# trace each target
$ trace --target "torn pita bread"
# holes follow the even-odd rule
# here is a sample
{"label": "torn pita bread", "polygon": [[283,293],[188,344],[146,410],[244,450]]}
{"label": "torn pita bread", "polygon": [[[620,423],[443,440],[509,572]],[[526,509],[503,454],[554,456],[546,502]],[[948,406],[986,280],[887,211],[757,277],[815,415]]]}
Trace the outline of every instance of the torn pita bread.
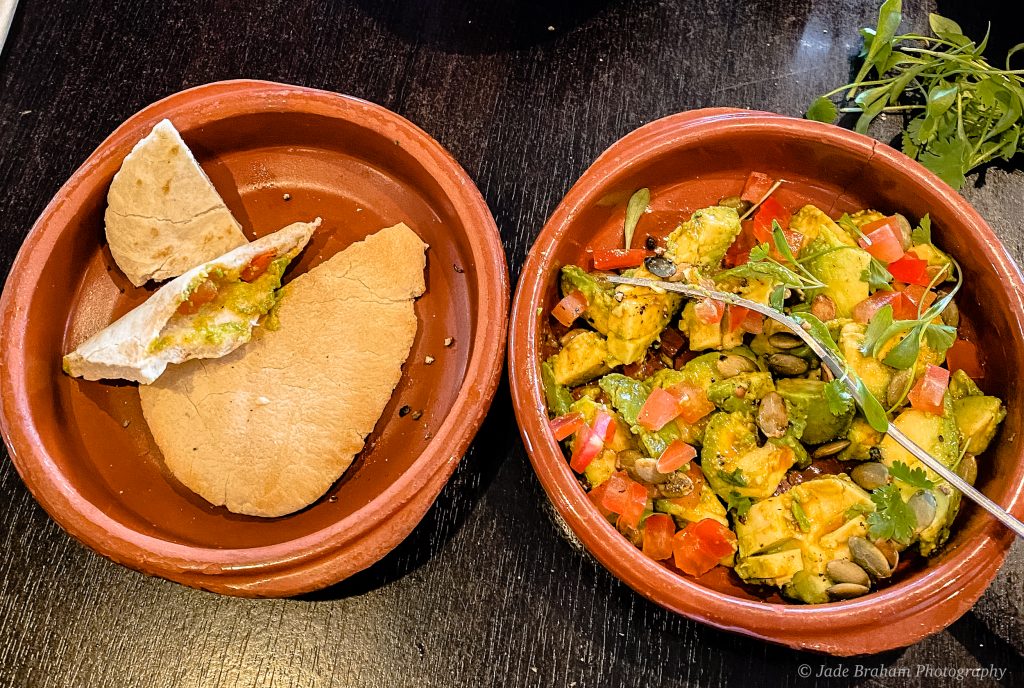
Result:
{"label": "torn pita bread", "polygon": [[[64,371],[70,375],[91,380],[118,378],[149,384],[158,378],[169,364],[200,358],[214,358],[225,355],[248,341],[253,327],[275,304],[281,277],[288,264],[304,247],[320,223],[319,217],[311,223],[295,223],[192,269],[160,288],[146,301],[82,343],[63,359]],[[195,306],[199,293],[214,300]],[[267,268],[256,277],[251,272],[256,265]]]}
{"label": "torn pita bread", "polygon": [[186,486],[211,503],[241,514],[268,517],[282,516],[306,507],[324,494],[349,466],[376,424],[397,385],[418,329],[413,300],[424,292],[425,243],[403,223],[371,235],[286,285],[276,310],[278,329],[257,328],[249,345],[215,361],[194,361],[170,369],[156,384],[139,388],[144,415],[170,472]]}
{"label": "torn pita bread", "polygon": [[141,286],[151,279],[159,281],[180,275],[189,269],[213,259],[247,242],[241,228],[171,122],[164,119],[134,147],[111,182],[105,215],[106,237],[115,262],[135,286]]}

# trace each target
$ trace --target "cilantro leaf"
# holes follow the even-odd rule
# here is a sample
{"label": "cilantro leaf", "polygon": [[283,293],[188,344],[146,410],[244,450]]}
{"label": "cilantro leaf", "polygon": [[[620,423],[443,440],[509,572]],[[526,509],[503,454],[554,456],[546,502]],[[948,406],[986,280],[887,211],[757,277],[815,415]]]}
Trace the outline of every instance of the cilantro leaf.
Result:
{"label": "cilantro leaf", "polygon": [[791,504],[791,511],[798,525],[803,532],[809,532],[811,528],[811,524],[799,501],[794,497]]}
{"label": "cilantro leaf", "polygon": [[956,338],[957,331],[955,327],[947,325],[938,325],[930,322],[925,328],[924,332],[926,341],[929,347],[940,354],[944,354],[953,344]]}
{"label": "cilantro leaf", "polygon": [[745,517],[749,511],[753,503],[749,497],[741,496],[736,491],[732,491],[726,496],[727,508],[736,512],[737,516],[741,517]]}
{"label": "cilantro leaf", "polygon": [[834,379],[825,384],[824,395],[829,411],[834,416],[839,416],[848,412],[852,406],[853,402],[853,398],[839,379]]}
{"label": "cilantro leaf", "polygon": [[922,244],[931,244],[931,231],[930,214],[925,214],[920,220],[918,227],[912,230],[912,242],[917,245]]}
{"label": "cilantro leaf", "polygon": [[927,477],[926,472],[920,467],[912,469],[905,463],[900,461],[895,461],[889,468],[889,472],[892,477],[905,483],[911,486],[923,489],[934,489],[935,483]]}
{"label": "cilantro leaf", "polygon": [[719,475],[722,480],[727,483],[739,487],[746,487],[748,482],[741,468],[737,468],[729,474],[720,470]]}
{"label": "cilantro leaf", "polygon": [[811,120],[828,123],[833,123],[838,116],[838,110],[833,102],[828,97],[820,96],[812,102],[811,106],[807,110],[805,114],[805,118]]}
{"label": "cilantro leaf", "polygon": [[633,193],[628,202],[625,214],[624,229],[625,248],[630,249],[634,233],[640,218],[646,209],[650,201],[650,193],[649,189],[645,187],[640,189]]}
{"label": "cilantro leaf", "polygon": [[872,257],[867,268],[861,272],[861,280],[868,283],[870,289],[874,291],[879,290],[892,291],[891,284],[893,277],[886,267],[877,259]]}
{"label": "cilantro leaf", "polygon": [[913,512],[903,500],[898,488],[892,484],[873,490],[870,496],[877,510],[867,516],[871,539],[892,539],[907,545],[911,542],[916,524],[916,520]]}

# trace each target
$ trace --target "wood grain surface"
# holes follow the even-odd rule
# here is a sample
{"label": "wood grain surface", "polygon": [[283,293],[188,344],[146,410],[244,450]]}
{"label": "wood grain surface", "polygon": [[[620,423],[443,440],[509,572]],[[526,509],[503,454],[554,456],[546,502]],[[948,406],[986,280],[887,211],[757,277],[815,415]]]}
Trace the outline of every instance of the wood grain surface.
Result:
{"label": "wood grain surface", "polygon": [[[326,0],[21,0],[0,63],[0,268],[5,275],[29,227],[64,180],[115,126],[144,105],[182,88],[233,77],[263,78],[334,90],[378,102],[419,124],[449,149],[477,182],[500,226],[514,280],[537,231],[571,184],[603,149],[630,130],[668,113],[705,106],[740,106],[798,115],[813,96],[846,80],[860,41],[856,28],[873,22],[876,3],[851,0],[618,1]],[[908,649],[866,659],[840,660],[790,651],[701,626],[647,603],[574,548],[553,519],[518,436],[505,384],[479,437],[432,510],[410,538],[378,565],[339,586],[301,599],[257,601],[220,597],[137,574],[85,550],[56,526],[30,497],[5,454],[0,464],[0,686],[372,686],[525,686],[1024,685],[1024,548],[1019,544],[978,606],[947,630]],[[1024,172],[1011,166],[990,169],[963,190],[1020,262],[1024,257]],[[1024,39],[1007,2],[942,2],[939,7],[980,37],[986,17],[994,19],[993,54]],[[937,679],[922,674],[926,668],[1007,668],[1001,681]],[[933,2],[905,1],[907,23],[924,30]],[[882,678],[879,671],[906,671],[910,677]],[[839,677],[815,679],[822,665]]]}

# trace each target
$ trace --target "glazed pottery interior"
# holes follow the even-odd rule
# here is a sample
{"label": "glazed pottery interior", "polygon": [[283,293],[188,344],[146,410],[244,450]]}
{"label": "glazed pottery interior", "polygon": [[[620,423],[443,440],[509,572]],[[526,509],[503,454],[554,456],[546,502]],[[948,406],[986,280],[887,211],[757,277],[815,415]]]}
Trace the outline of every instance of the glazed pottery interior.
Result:
{"label": "glazed pottery interior", "polygon": [[[136,115],[100,147],[45,212],[36,230],[53,242],[48,252],[28,241],[8,286],[29,304],[26,312],[11,312],[9,293],[4,326],[24,328],[23,356],[26,418],[10,418],[15,401],[5,393],[5,431],[17,422],[31,447],[12,445],[12,454],[31,488],[39,481],[66,494],[80,514],[40,499],[65,527],[108,556],[166,575],[155,562],[165,555],[212,571],[237,561],[279,563],[322,546],[326,532],[336,539],[387,516],[427,483],[433,491],[410,523],[393,522],[390,547],[404,537],[433,500],[478,426],[496,386],[504,337],[507,285],[496,230],[481,197],[454,161],[431,139],[407,122],[373,105],[335,95],[249,81],[188,91]],[[135,384],[75,380],[61,373],[61,356],[154,291],[133,289],[112,260],[103,235],[103,215],[109,181],[132,146],[164,115],[173,121],[250,239],[297,221],[323,217],[323,225],[285,276],[286,281],[381,228],[405,221],[427,244],[427,292],[415,303],[419,328],[399,384],[358,460],[322,498],[301,512],[272,520],[243,516],[210,505],[174,480],[167,472],[141,412]],[[142,553],[126,555],[120,546],[105,547],[103,530],[112,526],[153,539],[141,543]],[[39,273],[34,284],[17,283],[25,262]],[[149,556],[145,551],[162,543],[184,546]],[[423,414],[398,414],[404,405]],[[388,492],[397,485],[410,487],[405,493]],[[4,376],[20,377],[23,371],[9,369]],[[383,555],[389,547],[374,552],[371,561]]]}
{"label": "glazed pottery interior", "polygon": [[[903,213],[914,220],[930,212],[934,241],[960,261],[966,277],[958,302],[987,361],[983,389],[1004,399],[1010,411],[993,447],[979,459],[978,487],[999,503],[1020,505],[1024,468],[1020,462],[1021,409],[1024,399],[1018,376],[1002,373],[1019,367],[1024,357],[1018,271],[979,216],[964,217],[964,200],[936,179],[922,177],[923,169],[887,147],[834,128],[774,116],[721,113],[700,117],[700,111],[656,122],[629,135],[603,155],[569,193],[538,239],[517,294],[510,344],[517,409],[534,465],[555,505],[592,552],[626,582],[655,601],[710,623],[791,644],[846,654],[901,646],[945,625],[964,612],[988,584],[1012,537],[979,509],[966,503],[947,546],[926,564],[918,557],[907,557],[888,588],[852,602],[812,606],[789,604],[771,590],[744,585],[731,571],[720,567],[697,580],[699,587],[716,592],[703,610],[705,600],[679,601],[696,590],[692,581],[645,558],[596,513],[546,428],[537,343],[548,325],[549,312],[559,297],[557,284],[560,267],[571,262],[591,269],[587,247],[621,247],[625,203],[635,189],[651,188],[650,210],[639,219],[633,246],[640,246],[647,234],[661,239],[698,208],[715,204],[719,198],[739,193],[750,170],[757,170],[787,181],[774,195],[792,210],[811,202],[833,216],[863,208]],[[905,595],[904,613],[915,604],[908,589],[927,578],[937,586],[941,577],[962,588],[968,581],[956,582],[958,568],[977,555],[991,567],[988,579],[959,596],[957,613],[938,626],[923,630],[920,623],[906,635],[870,641],[868,628],[860,628],[861,641],[844,643],[841,623],[834,628],[837,638],[816,643],[782,618],[823,631],[840,617],[824,618],[848,608],[845,622],[890,612]],[[526,374],[515,372],[519,366],[530,366]],[[774,614],[780,624],[772,631]]]}

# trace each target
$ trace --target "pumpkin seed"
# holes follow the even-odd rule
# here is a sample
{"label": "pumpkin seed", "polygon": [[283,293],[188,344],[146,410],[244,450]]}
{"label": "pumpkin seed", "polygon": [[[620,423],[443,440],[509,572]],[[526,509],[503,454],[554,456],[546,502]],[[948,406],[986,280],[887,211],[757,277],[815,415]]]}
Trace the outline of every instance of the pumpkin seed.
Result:
{"label": "pumpkin seed", "polygon": [[767,359],[767,364],[770,369],[778,374],[788,376],[794,376],[806,373],[809,369],[809,364],[806,360],[794,355],[779,353],[769,355]]}
{"label": "pumpkin seed", "polygon": [[642,458],[642,455],[638,451],[630,449],[627,449],[617,452],[616,459],[616,467],[618,471],[632,469],[638,459]]}
{"label": "pumpkin seed", "polygon": [[899,561],[899,552],[894,546],[892,542],[888,540],[879,540],[874,543],[875,545],[882,553],[885,557],[889,565],[891,570],[895,570]]}
{"label": "pumpkin seed", "polygon": [[901,246],[904,251],[908,251],[912,246],[912,229],[910,223],[905,216],[897,213],[892,216],[896,219],[900,230],[899,235]]}
{"label": "pumpkin seed", "polygon": [[851,441],[847,439],[842,439],[829,442],[818,447],[812,454],[812,459],[820,459],[832,456],[838,454],[851,445]]}
{"label": "pumpkin seed", "polygon": [[956,469],[956,473],[969,484],[973,485],[977,479],[978,467],[974,454],[966,453],[960,461]]}
{"label": "pumpkin seed", "polygon": [[646,258],[644,262],[646,269],[655,275],[662,278],[668,278],[674,275],[676,271],[676,266],[673,261],[663,256],[654,256]]}
{"label": "pumpkin seed", "polygon": [[668,475],[658,471],[656,465],[658,460],[651,458],[640,458],[636,460],[630,473],[634,473],[639,480],[646,483],[659,484],[668,480]]}
{"label": "pumpkin seed", "polygon": [[844,558],[845,559],[838,559],[828,562],[826,569],[829,576],[834,582],[860,585],[865,587],[870,586],[870,579],[864,569],[852,561]]}
{"label": "pumpkin seed", "polygon": [[914,514],[917,525],[919,530],[923,530],[929,526],[935,518],[937,510],[937,503],[933,493],[926,491],[919,491],[908,500],[908,506]]}
{"label": "pumpkin seed", "polygon": [[867,586],[851,583],[839,583],[828,588],[827,591],[830,596],[837,599],[851,599],[862,596],[868,593],[870,590]]}
{"label": "pumpkin seed", "polygon": [[739,215],[743,215],[751,208],[752,204],[751,202],[741,199],[740,196],[733,195],[733,196],[722,197],[718,202],[719,206],[729,207],[735,209]]}
{"label": "pumpkin seed", "polygon": [[877,462],[867,462],[858,465],[851,471],[850,476],[856,484],[868,491],[880,488],[888,483],[889,474],[888,469],[884,464]]}
{"label": "pumpkin seed", "polygon": [[944,310],[940,314],[942,320],[944,324],[955,327],[959,327],[960,317],[959,309],[954,300],[950,300],[950,301]]}
{"label": "pumpkin seed", "polygon": [[909,368],[898,372],[892,377],[886,391],[886,405],[891,408],[896,406],[903,401],[909,388],[914,372],[913,368]]}
{"label": "pumpkin seed", "polygon": [[716,366],[720,374],[725,378],[730,378],[742,373],[757,371],[757,365],[753,360],[747,357],[735,354],[724,354],[719,356]]}
{"label": "pumpkin seed", "polygon": [[820,294],[815,296],[811,303],[811,313],[824,323],[834,319],[837,311],[835,302],[828,296],[824,294]]}
{"label": "pumpkin seed", "polygon": [[778,332],[769,336],[768,340],[771,345],[780,350],[789,350],[798,348],[804,345],[803,341],[796,336],[788,332]]}
{"label": "pumpkin seed", "polygon": [[892,571],[888,561],[881,551],[865,538],[857,536],[853,536],[848,539],[848,544],[853,561],[864,569],[868,574],[877,579],[890,577]]}
{"label": "pumpkin seed", "polygon": [[692,493],[694,489],[694,484],[690,477],[680,470],[668,475],[666,481],[658,485],[659,492],[666,498],[677,498],[684,497]]}
{"label": "pumpkin seed", "polygon": [[788,414],[784,398],[776,392],[770,392],[761,400],[757,416],[757,424],[767,437],[781,437],[788,426]]}

